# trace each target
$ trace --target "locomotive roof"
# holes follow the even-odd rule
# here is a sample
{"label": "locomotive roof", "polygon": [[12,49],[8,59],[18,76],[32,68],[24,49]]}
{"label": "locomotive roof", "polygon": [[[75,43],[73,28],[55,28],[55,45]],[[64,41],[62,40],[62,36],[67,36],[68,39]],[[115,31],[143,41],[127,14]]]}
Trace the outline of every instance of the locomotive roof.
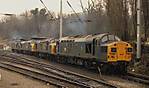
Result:
{"label": "locomotive roof", "polygon": [[22,45],[24,43],[31,43],[31,41],[29,40],[27,41],[21,41]]}
{"label": "locomotive roof", "polygon": [[[60,40],[63,41],[68,41],[81,42],[87,42],[88,40],[88,42],[93,40],[95,38],[101,39],[103,36],[108,35],[113,35],[109,33],[104,33],[102,34],[98,34],[88,35],[84,35],[70,36],[64,37]],[[114,36],[115,36],[115,35],[114,34]]]}
{"label": "locomotive roof", "polygon": [[12,43],[22,43],[22,44],[26,43],[37,42],[37,43],[49,41],[55,40],[51,38],[33,38],[30,40],[13,40]]}
{"label": "locomotive roof", "polygon": [[47,38],[49,39],[38,40],[39,44],[41,42],[47,42],[48,41],[49,42],[55,40],[52,38]]}
{"label": "locomotive roof", "polygon": [[56,39],[52,38],[48,38],[44,39],[34,40],[30,40],[30,41],[38,43],[48,42],[52,42],[57,41]]}
{"label": "locomotive roof", "polygon": [[31,40],[44,40],[48,38],[42,37],[32,37]]}

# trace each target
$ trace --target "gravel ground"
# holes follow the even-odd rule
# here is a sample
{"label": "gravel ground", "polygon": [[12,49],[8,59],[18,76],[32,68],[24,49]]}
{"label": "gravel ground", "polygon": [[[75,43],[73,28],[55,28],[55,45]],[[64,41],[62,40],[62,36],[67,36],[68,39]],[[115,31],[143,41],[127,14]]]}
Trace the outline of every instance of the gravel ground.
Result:
{"label": "gravel ground", "polygon": [[18,73],[17,73],[7,70],[0,68],[1,79],[0,80],[0,88],[54,88],[54,86],[49,85],[40,81],[38,81],[34,79],[24,76]]}

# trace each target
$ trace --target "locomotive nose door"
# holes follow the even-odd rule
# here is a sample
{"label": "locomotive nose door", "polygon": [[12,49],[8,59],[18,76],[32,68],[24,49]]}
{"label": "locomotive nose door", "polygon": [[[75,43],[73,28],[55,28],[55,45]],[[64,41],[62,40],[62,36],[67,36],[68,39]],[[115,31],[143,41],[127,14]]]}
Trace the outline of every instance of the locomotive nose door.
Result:
{"label": "locomotive nose door", "polygon": [[118,43],[117,46],[117,55],[118,59],[117,57],[118,61],[126,60],[125,59],[126,52],[125,45],[124,43]]}

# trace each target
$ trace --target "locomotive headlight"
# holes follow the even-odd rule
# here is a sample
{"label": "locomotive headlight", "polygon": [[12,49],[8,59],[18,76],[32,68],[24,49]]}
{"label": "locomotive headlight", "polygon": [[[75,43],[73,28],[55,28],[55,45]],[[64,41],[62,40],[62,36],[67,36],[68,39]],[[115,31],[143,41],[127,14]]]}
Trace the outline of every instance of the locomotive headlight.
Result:
{"label": "locomotive headlight", "polygon": [[127,48],[127,52],[133,52],[133,49],[131,48]]}
{"label": "locomotive headlight", "polygon": [[111,48],[111,52],[117,52],[117,49],[115,48]]}

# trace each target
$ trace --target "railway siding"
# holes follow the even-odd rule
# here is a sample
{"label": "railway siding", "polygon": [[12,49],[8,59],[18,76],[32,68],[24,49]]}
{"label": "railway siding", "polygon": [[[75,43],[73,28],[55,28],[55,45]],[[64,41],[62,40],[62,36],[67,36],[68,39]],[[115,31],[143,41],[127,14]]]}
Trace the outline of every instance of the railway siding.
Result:
{"label": "railway siding", "polygon": [[8,60],[12,63],[19,64],[23,63],[24,66],[25,64],[31,67],[32,65],[32,68],[35,68],[39,70],[39,69],[43,71],[44,72],[52,74],[56,74],[54,75],[65,78],[68,80],[72,81],[76,83],[81,84],[80,86],[83,85],[87,87],[91,87],[96,88],[106,86],[104,87],[110,88],[108,87],[115,88],[117,87],[111,84],[101,80],[97,80],[81,75],[74,73],[73,73],[59,69],[56,68],[46,64],[38,62],[34,60],[32,60],[25,58],[24,59],[19,57],[8,55],[3,55],[3,58],[8,61]]}
{"label": "railway siding", "polygon": [[31,70],[27,69],[23,68],[25,69],[15,66],[14,67],[11,63],[11,66],[9,62],[9,65],[8,63],[4,63],[0,62],[0,67],[13,71],[27,76],[37,79],[44,82],[48,83],[57,87],[64,88],[68,88],[62,84],[59,84],[49,80],[47,75],[43,75],[43,74],[39,72],[35,72]]}
{"label": "railway siding", "polygon": [[128,72],[126,76],[125,76],[122,78],[128,79],[128,80],[137,82],[142,83],[148,85],[149,85],[149,76],[147,76],[143,75],[130,72]]}

